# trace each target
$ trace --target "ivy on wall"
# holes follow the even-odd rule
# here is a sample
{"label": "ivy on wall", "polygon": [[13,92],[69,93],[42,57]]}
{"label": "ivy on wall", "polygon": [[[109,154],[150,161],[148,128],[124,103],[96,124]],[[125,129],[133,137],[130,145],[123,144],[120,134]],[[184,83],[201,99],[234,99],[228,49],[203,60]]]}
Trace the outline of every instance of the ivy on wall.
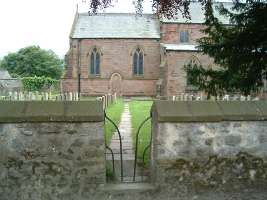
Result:
{"label": "ivy on wall", "polygon": [[37,91],[45,88],[49,88],[53,86],[57,86],[59,82],[60,81],[49,77],[43,77],[45,76],[39,77],[35,76],[33,77],[24,77],[21,79],[23,86],[24,89],[30,91]]}

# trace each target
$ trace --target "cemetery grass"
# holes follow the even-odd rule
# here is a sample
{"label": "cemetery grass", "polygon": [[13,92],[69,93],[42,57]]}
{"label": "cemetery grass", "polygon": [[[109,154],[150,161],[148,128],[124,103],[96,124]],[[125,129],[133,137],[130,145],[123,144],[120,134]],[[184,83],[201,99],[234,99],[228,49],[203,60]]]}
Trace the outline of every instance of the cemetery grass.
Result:
{"label": "cemetery grass", "polygon": [[[150,111],[153,101],[132,101],[129,103],[129,107],[131,115],[132,131],[132,135],[134,146],[135,147],[136,140],[136,136],[138,129],[140,125],[146,118],[150,116]],[[148,120],[144,125],[140,131],[139,136],[138,149],[137,158],[138,156],[138,161],[142,162],[143,157],[143,153],[146,147],[149,145],[151,136],[151,120]],[[149,154],[150,150],[148,149],[146,154],[145,157],[145,166],[148,166],[149,160]]]}
{"label": "cemetery grass", "polygon": [[[117,103],[115,103],[111,105],[106,109],[106,113],[109,118],[113,121],[114,121],[117,126],[119,126],[119,125],[124,108],[124,104],[122,100],[118,100]],[[109,145],[111,141],[113,135],[116,130],[116,129],[112,123],[107,120],[105,120],[105,135],[106,143]]]}

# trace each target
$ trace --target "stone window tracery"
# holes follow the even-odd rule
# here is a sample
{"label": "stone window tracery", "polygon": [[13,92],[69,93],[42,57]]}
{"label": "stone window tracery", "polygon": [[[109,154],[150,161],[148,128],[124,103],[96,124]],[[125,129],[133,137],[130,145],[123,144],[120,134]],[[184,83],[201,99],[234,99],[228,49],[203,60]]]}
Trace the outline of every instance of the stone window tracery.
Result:
{"label": "stone window tracery", "polygon": [[100,75],[100,52],[96,49],[98,48],[94,48],[92,52],[91,51],[90,62],[90,74],[93,75]]}
{"label": "stone window tracery", "polygon": [[133,71],[134,75],[143,75],[144,73],[144,55],[143,51],[139,48],[138,47],[134,53],[133,60]]}

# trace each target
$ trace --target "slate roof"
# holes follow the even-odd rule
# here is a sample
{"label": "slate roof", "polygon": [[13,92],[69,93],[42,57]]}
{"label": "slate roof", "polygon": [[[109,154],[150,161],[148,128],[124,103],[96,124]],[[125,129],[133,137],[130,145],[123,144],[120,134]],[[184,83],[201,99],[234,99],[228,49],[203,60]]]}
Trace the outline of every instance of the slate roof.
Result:
{"label": "slate roof", "polygon": [[12,79],[12,78],[8,72],[9,71],[3,70],[0,69],[0,89],[12,89],[19,88],[21,87],[21,83],[20,81],[16,79]]}
{"label": "slate roof", "polygon": [[[197,2],[189,4],[189,8],[191,17],[191,21],[185,18],[184,19],[180,13],[174,18],[170,19],[165,18],[161,19],[161,22],[166,23],[204,23],[204,12],[200,3]],[[229,18],[223,16],[219,14],[219,13],[215,8],[221,4],[222,3],[224,6],[225,7],[229,9],[233,6],[233,4],[232,2],[218,2],[213,4],[214,12],[215,17],[216,17],[224,24],[230,24],[229,22]]]}
{"label": "slate roof", "polygon": [[141,16],[137,16],[134,12],[133,14],[125,13],[100,13],[93,16],[89,16],[88,13],[79,13],[74,24],[73,30],[71,36],[73,38],[134,38],[156,38],[156,39],[160,38],[159,22],[154,15],[150,14],[144,14]]}
{"label": "slate roof", "polygon": [[[91,16],[86,13],[77,13],[75,19],[70,36],[70,37],[75,39],[84,38],[96,39],[105,38],[132,38],[139,39],[143,38],[160,39],[160,21],[163,23],[204,23],[204,12],[200,3],[195,2],[190,4],[190,8],[191,20],[183,18],[180,13],[177,17],[171,19],[163,18],[159,21],[155,15],[151,14],[144,14],[140,16],[136,15],[136,13],[100,13]],[[229,24],[229,19],[220,15],[215,9],[215,16],[217,16],[221,22],[225,24]],[[231,8],[233,4],[230,2],[224,2],[224,7]],[[218,6],[221,3],[214,3],[214,7]]]}
{"label": "slate roof", "polygon": [[0,69],[0,79],[10,79],[11,77],[9,73],[8,72],[8,71]]}
{"label": "slate roof", "polygon": [[160,44],[168,51],[168,50],[171,51],[199,51],[201,50],[197,49],[197,45],[189,44],[162,44],[164,43]]}

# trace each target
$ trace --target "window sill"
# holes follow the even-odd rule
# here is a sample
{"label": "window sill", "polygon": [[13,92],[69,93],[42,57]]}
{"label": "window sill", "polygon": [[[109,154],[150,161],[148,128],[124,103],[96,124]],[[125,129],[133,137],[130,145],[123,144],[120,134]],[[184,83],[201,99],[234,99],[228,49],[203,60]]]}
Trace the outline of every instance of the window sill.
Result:
{"label": "window sill", "polygon": [[102,77],[99,75],[89,75],[88,78],[91,79],[98,79]]}
{"label": "window sill", "polygon": [[133,78],[136,79],[144,79],[145,78],[144,75],[133,75]]}

